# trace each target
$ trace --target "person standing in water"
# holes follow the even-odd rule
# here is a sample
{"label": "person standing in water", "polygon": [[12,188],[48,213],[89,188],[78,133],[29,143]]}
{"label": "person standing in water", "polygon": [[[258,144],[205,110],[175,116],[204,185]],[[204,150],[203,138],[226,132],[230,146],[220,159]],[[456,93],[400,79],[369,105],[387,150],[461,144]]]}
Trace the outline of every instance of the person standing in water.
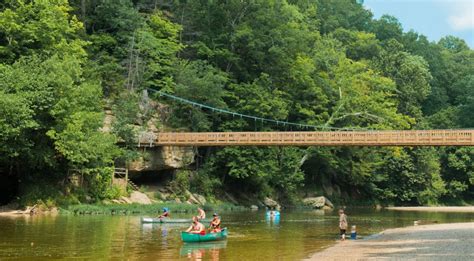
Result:
{"label": "person standing in water", "polygon": [[198,207],[198,213],[197,218],[200,220],[202,220],[206,218],[206,216],[205,212],[202,208]]}
{"label": "person standing in water", "polygon": [[347,218],[346,214],[345,214],[343,209],[340,209],[339,212],[339,225],[341,240],[343,241],[345,240],[345,236],[346,230],[348,226]]}

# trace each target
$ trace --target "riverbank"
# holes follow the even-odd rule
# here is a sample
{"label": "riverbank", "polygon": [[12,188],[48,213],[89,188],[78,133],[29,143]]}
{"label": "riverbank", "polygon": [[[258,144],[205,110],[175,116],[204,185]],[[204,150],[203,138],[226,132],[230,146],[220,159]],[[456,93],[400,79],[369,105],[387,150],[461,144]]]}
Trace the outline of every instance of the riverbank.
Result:
{"label": "riverbank", "polygon": [[348,240],[339,242],[334,246],[313,255],[308,260],[377,260],[381,259],[398,260],[474,260],[474,250],[472,247],[474,244],[474,222],[469,223],[457,223],[414,226],[386,230],[365,240],[360,240],[354,241]]}
{"label": "riverbank", "polygon": [[[194,205],[183,203],[155,203],[146,205],[142,204],[134,203],[131,204],[81,204],[66,206],[48,208],[44,206],[32,206],[25,209],[18,209],[11,207],[6,207],[0,208],[0,216],[16,216],[42,214],[63,214],[86,215],[117,215],[142,214],[159,215],[164,207],[170,209],[172,213],[191,213],[196,212],[196,210],[199,205]],[[207,211],[223,211],[244,210],[249,209],[245,207],[228,203],[219,203],[217,204],[206,204],[200,207]]]}
{"label": "riverbank", "polygon": [[441,207],[387,207],[385,208],[389,210],[404,211],[419,211],[440,212],[463,212],[474,213],[474,206],[445,206]]}

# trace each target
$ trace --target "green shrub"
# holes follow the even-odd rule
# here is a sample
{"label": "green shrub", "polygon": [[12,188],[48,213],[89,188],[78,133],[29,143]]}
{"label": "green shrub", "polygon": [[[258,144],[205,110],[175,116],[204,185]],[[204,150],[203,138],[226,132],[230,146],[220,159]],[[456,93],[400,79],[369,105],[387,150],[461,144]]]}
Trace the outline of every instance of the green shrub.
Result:
{"label": "green shrub", "polygon": [[23,184],[18,200],[19,205],[24,207],[25,206],[31,206],[37,204],[44,204],[43,200],[48,201],[50,205],[54,205],[56,200],[57,199],[63,196],[60,192],[60,188],[55,186],[51,186],[51,184],[45,181],[38,180],[37,182],[33,183]]}
{"label": "green shrub", "polygon": [[192,181],[190,185],[192,191],[205,196],[206,198],[210,198],[215,199],[216,192],[222,185],[221,180],[216,177],[214,177],[203,171],[200,171],[192,180]]}
{"label": "green shrub", "polygon": [[186,200],[187,195],[186,194],[187,190],[188,192],[190,188],[190,172],[186,170],[178,170],[175,175],[175,176],[173,180],[169,182],[169,186],[172,191],[173,192],[175,197],[179,198],[182,200]]}
{"label": "green shrub", "polygon": [[107,189],[104,195],[105,199],[115,199],[121,197],[119,196],[123,196],[120,188],[116,186],[111,186],[111,187]]}

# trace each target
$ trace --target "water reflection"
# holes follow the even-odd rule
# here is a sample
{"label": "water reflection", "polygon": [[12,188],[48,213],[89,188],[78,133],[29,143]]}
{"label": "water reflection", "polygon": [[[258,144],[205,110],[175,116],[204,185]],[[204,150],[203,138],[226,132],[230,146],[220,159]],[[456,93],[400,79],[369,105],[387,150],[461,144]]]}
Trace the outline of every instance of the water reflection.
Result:
{"label": "water reflection", "polygon": [[280,217],[279,215],[277,216],[266,216],[267,225],[268,223],[271,226],[278,226],[280,223]]}
{"label": "water reflection", "polygon": [[[326,211],[321,209],[315,209],[311,211],[311,213],[318,216],[322,216],[326,215]],[[328,213],[330,212],[329,210]]]}
{"label": "water reflection", "polygon": [[172,233],[175,232],[179,232],[183,230],[183,227],[178,225],[178,226],[171,224],[159,224],[147,223],[143,223],[142,222],[141,227],[142,234],[146,237],[150,238],[156,235],[160,240],[163,249],[165,249],[170,245],[168,241],[171,240],[173,241],[172,237]]}
{"label": "water reflection", "polygon": [[[232,232],[226,241],[205,243],[183,244],[181,238],[181,231],[185,230],[189,224],[141,224],[139,216],[86,216],[60,215],[56,217],[34,217],[0,218],[0,260],[14,258],[23,260],[42,259],[69,259],[74,258],[82,260],[234,260],[299,260],[306,257],[315,251],[334,244],[339,234],[337,213],[303,210],[285,210],[279,219],[265,219],[265,211],[221,213],[226,224]],[[415,221],[422,222],[474,222],[474,213],[439,213],[376,211],[369,209],[353,209],[347,208],[349,224],[357,226],[357,236],[364,237],[388,228],[413,225]],[[188,213],[177,215],[177,218],[186,218]]]}
{"label": "water reflection", "polygon": [[180,256],[184,256],[191,260],[196,260],[196,261],[205,259],[206,260],[218,261],[220,257],[220,251],[227,247],[227,240],[223,241],[200,243],[184,243],[180,250]]}
{"label": "water reflection", "polygon": [[141,225],[143,233],[144,234],[151,233],[154,229],[154,227],[152,223],[145,223]]}

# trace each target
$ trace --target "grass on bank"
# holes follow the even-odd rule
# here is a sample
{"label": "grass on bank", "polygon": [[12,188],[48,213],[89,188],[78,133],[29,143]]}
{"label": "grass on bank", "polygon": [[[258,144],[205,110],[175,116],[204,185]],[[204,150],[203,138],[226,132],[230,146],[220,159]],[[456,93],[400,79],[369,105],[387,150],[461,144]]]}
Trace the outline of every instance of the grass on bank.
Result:
{"label": "grass on bank", "polygon": [[[139,204],[133,203],[135,204],[85,204],[71,205],[61,208],[60,212],[65,214],[86,215],[104,214],[105,215],[119,215],[142,214],[153,214],[157,215],[163,211],[161,210],[165,207],[169,208],[172,213],[195,213],[198,206],[182,203],[157,203],[146,205]],[[202,208],[207,211],[228,211],[243,210],[247,209],[246,207],[234,205],[229,203],[222,203],[218,204],[205,204]]]}

